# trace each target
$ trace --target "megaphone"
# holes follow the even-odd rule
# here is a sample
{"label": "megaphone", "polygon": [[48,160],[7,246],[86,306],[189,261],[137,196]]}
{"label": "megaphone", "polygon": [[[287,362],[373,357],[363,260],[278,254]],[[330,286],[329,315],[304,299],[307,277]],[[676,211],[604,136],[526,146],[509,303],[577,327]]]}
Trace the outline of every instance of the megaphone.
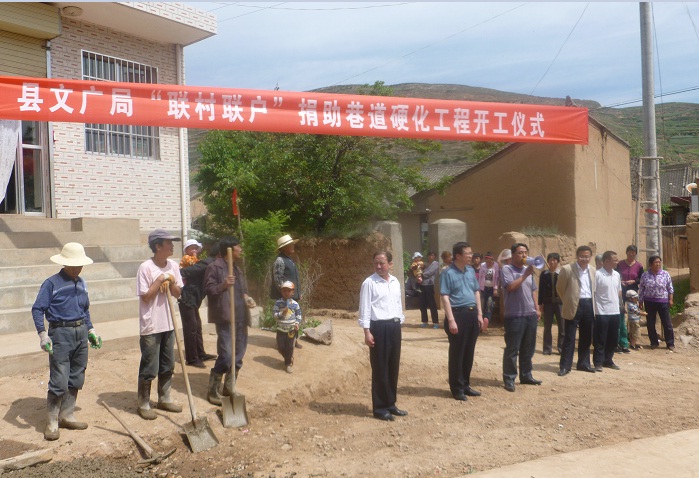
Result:
{"label": "megaphone", "polygon": [[533,266],[538,269],[542,269],[544,268],[546,264],[546,260],[543,255],[538,255],[540,256],[532,257],[527,257],[524,262],[526,266]]}

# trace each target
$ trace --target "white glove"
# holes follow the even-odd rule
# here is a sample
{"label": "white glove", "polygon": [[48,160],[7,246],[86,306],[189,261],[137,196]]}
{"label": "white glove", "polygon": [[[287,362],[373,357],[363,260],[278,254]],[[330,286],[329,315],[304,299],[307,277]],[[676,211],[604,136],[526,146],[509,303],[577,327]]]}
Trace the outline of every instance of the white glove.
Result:
{"label": "white glove", "polygon": [[45,351],[49,353],[51,355],[53,354],[52,341],[47,332],[45,330],[39,333],[40,343],[40,348]]}

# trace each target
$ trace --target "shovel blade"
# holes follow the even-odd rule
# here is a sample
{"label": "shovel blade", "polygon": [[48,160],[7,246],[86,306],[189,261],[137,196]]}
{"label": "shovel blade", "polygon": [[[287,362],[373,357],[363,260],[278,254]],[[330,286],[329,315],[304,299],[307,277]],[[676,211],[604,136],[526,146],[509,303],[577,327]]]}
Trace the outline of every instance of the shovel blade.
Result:
{"label": "shovel blade", "polygon": [[219,442],[213,431],[210,427],[206,417],[200,417],[184,425],[184,430],[186,434],[193,453],[198,453],[215,447]]}
{"label": "shovel blade", "polygon": [[239,393],[235,393],[231,395],[222,397],[222,406],[223,426],[226,428],[240,428],[248,425],[249,421],[246,409],[245,396]]}

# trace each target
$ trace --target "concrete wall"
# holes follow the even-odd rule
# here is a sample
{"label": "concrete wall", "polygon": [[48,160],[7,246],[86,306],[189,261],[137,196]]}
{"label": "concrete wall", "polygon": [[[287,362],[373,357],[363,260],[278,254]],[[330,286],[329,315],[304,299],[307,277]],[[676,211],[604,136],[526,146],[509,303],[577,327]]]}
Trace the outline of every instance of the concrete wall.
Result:
{"label": "concrete wall", "polygon": [[401,225],[403,240],[403,250],[412,254],[416,251],[422,251],[420,227],[420,219],[421,215],[417,214],[400,213],[397,220]]}
{"label": "concrete wall", "polygon": [[[160,160],[136,159],[85,153],[84,123],[54,123],[54,152],[53,159],[56,214],[58,218],[91,217],[115,217],[139,219],[141,230],[149,231],[155,228],[181,230],[181,208],[178,130],[174,128],[160,128]],[[176,58],[174,45],[162,44],[127,35],[96,25],[63,18],[63,34],[52,41],[51,59],[52,77],[59,78],[81,79],[82,49],[141,63],[158,68],[158,82],[168,84],[176,84]]]}

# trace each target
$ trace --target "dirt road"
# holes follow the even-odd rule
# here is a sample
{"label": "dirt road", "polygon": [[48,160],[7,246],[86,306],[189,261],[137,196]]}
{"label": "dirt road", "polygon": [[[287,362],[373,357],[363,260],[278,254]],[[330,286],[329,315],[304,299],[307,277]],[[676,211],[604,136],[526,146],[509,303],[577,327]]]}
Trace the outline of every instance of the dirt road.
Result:
{"label": "dirt road", "polygon": [[[371,418],[370,379],[367,348],[363,344],[363,336],[353,316],[342,311],[328,311],[326,318],[334,317],[335,339],[331,347],[306,343],[297,353],[294,374],[285,373],[272,333],[251,329],[250,345],[237,387],[246,397],[251,423],[247,429],[223,429],[216,408],[204,400],[208,371],[188,367],[200,414],[205,414],[221,442],[216,448],[197,454],[190,453],[179,427],[190,419],[181,373],[176,382],[176,398],[186,409],[181,415],[162,412],[155,422],[144,422],[135,413],[138,348],[123,352],[100,351],[91,355],[85,389],[78,398],[77,417],[90,423],[88,431],[61,430],[61,439],[51,444],[43,440],[47,370],[0,379],[0,406],[4,414],[0,426],[0,459],[41,447],[55,447],[54,462],[7,476],[45,476],[58,473],[79,473],[85,476],[229,477],[233,476],[268,477],[354,476],[401,477],[436,476],[453,477],[556,454],[698,428],[699,352],[693,346],[685,347],[677,340],[677,353],[647,349],[615,357],[622,370],[592,374],[574,371],[565,377],[558,377],[558,355],[542,356],[539,336],[534,375],[545,382],[540,387],[518,385],[515,394],[503,390],[501,380],[503,339],[501,330],[492,330],[478,338],[472,386],[484,394],[461,403],[450,398],[447,382],[447,342],[444,330],[419,329],[419,311],[409,311],[404,330],[398,405],[410,414],[389,424]],[[138,473],[134,467],[141,455],[120,426],[98,402],[104,400],[157,451],[177,447],[177,452],[163,464]],[[207,350],[214,351],[215,336],[205,336]]]}

